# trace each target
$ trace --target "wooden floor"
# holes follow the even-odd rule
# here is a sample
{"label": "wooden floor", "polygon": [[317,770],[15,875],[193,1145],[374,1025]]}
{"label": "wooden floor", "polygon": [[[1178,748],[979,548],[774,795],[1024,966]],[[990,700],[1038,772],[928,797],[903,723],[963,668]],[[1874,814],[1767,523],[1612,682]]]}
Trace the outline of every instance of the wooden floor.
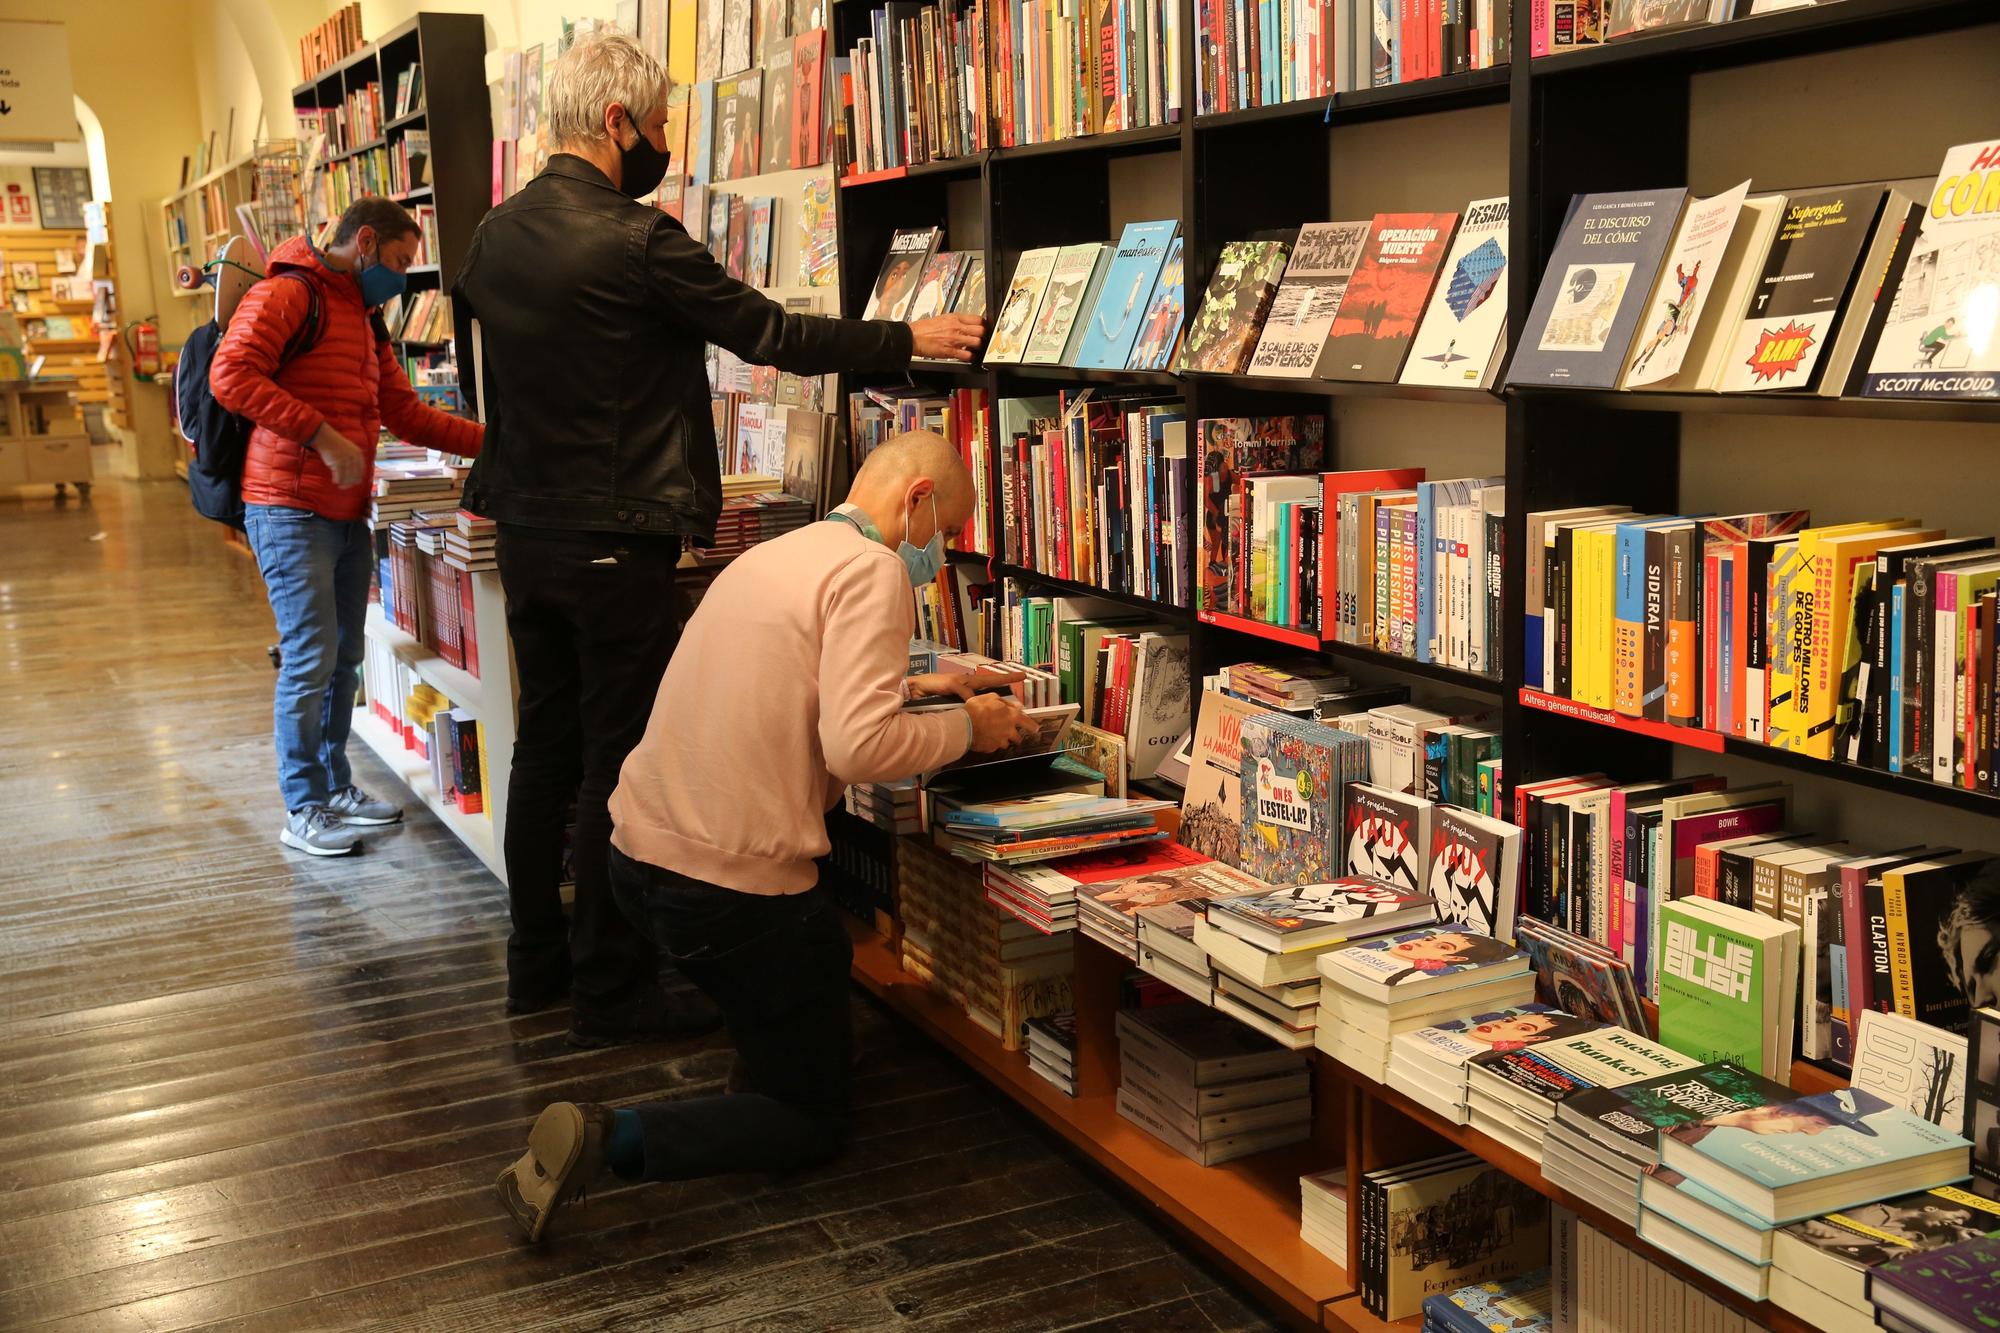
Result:
{"label": "wooden floor", "polygon": [[[635,1329],[1203,1330],[1265,1328],[1262,1317],[947,1057],[858,998],[860,1139],[844,1161],[800,1179],[730,1178],[594,1194],[542,1251],[525,1249],[499,1215],[490,1184],[543,1104],[565,1098],[619,1102],[713,1091],[727,1071],[726,1039],[578,1054],[564,1045],[565,1012],[509,1020],[503,1012],[504,892],[438,823],[422,814],[348,861],[317,862],[282,850],[269,730],[271,623],[253,567],[192,514],[178,485],[102,483],[90,506],[0,500],[0,1197],[0,1327],[90,1330],[422,1328],[426,1330]],[[386,793],[393,781],[356,742],[358,780]]]}

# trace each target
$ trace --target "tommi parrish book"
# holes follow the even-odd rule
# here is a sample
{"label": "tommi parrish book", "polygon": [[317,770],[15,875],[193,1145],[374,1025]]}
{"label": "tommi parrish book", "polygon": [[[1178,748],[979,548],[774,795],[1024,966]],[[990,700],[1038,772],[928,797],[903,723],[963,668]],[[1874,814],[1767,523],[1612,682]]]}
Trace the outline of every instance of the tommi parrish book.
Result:
{"label": "tommi parrish book", "polygon": [[1126,226],[1108,264],[1094,308],[1090,310],[1074,362],[1078,367],[1125,368],[1141,327],[1165,256],[1178,231],[1178,221],[1132,222]]}
{"label": "tommi parrish book", "polygon": [[1719,1062],[1647,1078],[1624,1086],[1592,1089],[1566,1100],[1557,1107],[1557,1120],[1643,1166],[1658,1164],[1660,1132],[1693,1121],[1736,1114],[1753,1108],[1790,1101],[1795,1095],[1791,1088],[1733,1063]]}
{"label": "tommi parrish book", "polygon": [[1970,398],[2000,397],[2000,139],[1954,147],[1945,155],[1919,233],[1910,251],[1861,387],[1864,394],[1876,396]]}
{"label": "tommi parrish book", "polygon": [[1876,1199],[1953,1183],[1968,1175],[1968,1142],[1866,1091],[1849,1088],[1820,1093],[1729,1117],[1700,1120],[1665,1131],[1661,1139],[1662,1165],[1708,1188],[1766,1223],[1776,1225]]}
{"label": "tommi parrish book", "polygon": [[1505,329],[1509,199],[1502,197],[1469,202],[1400,376],[1401,383],[1484,388],[1492,380]]}
{"label": "tommi parrish book", "polygon": [[1250,373],[1289,378],[1309,378],[1314,374],[1350,278],[1362,256],[1372,225],[1367,221],[1312,223],[1301,229],[1249,367]]}
{"label": "tommi parrish book", "polygon": [[1440,805],[1434,810],[1429,854],[1430,866],[1425,888],[1438,900],[1440,916],[1502,940],[1514,937],[1521,850],[1521,830],[1510,823],[1456,807]]}
{"label": "tommi parrish book", "polygon": [[1666,248],[1677,228],[1687,194],[1685,189],[1582,194],[1574,200],[1526,322],[1522,345],[1514,351],[1508,377],[1512,384],[1607,388],[1617,385]]}
{"label": "tommi parrish book", "polygon": [[1230,374],[1241,373],[1249,363],[1290,252],[1286,241],[1242,241],[1225,243],[1199,311],[1188,326],[1178,365],[1179,370]]}
{"label": "tommi parrish book", "polygon": [[1460,218],[1457,213],[1401,213],[1375,215],[1367,247],[1340,302],[1316,376],[1325,379],[1394,382],[1399,374]]}
{"label": "tommi parrish book", "polygon": [[1345,873],[1369,876],[1415,891],[1427,888],[1433,803],[1422,797],[1357,782],[1349,785],[1347,793]]}

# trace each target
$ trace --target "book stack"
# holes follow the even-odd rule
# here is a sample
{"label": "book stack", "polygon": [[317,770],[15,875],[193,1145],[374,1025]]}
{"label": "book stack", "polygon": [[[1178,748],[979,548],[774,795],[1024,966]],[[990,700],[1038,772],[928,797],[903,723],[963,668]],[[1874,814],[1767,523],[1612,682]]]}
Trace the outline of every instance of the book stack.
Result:
{"label": "book stack", "polygon": [[1564,1209],[1557,1208],[1552,1243],[1551,1294],[1557,1328],[1615,1329],[1623,1333],[1681,1333],[1698,1329],[1708,1333],[1750,1333],[1764,1326],[1645,1258],[1626,1241],[1604,1234]]}
{"label": "book stack", "polygon": [[371,482],[368,524],[379,531],[386,530],[391,523],[407,519],[419,509],[437,509],[456,505],[461,492],[465,468],[454,465],[404,460],[382,460],[377,463]]}
{"label": "book stack", "polygon": [[1318,718],[1318,701],[1353,691],[1353,678],[1332,668],[1321,659],[1289,658],[1274,662],[1243,662],[1224,667],[1222,673],[1222,688],[1265,709]]}
{"label": "book stack", "polygon": [[1076,1026],[1074,1012],[1063,1011],[1030,1018],[1026,1024],[1028,1063],[1032,1071],[1071,1097],[1076,1095],[1075,1066]]}
{"label": "book stack", "polygon": [[1389,1080],[1393,1038],[1400,1033],[1532,1001],[1536,985],[1525,954],[1505,941],[1478,934],[1454,924],[1425,926],[1366,939],[1318,957],[1320,1022],[1314,1039],[1318,1048],[1378,1083]]}
{"label": "book stack", "polygon": [[996,863],[983,866],[982,877],[987,899],[996,906],[1045,933],[1055,934],[1077,928],[1078,892],[1086,887],[1120,883],[1136,874],[1154,874],[1197,862],[1194,855],[1174,842],[1162,841],[1135,848],[1091,851],[1037,863],[1009,864]]}
{"label": "book stack", "polygon": [[1128,856],[1122,875],[1082,886],[1075,892],[1080,933],[1134,962],[1139,958],[1135,913],[1142,908],[1202,898],[1208,892],[1209,878],[1199,873],[1209,864],[1208,859],[1176,843],[1160,842],[1132,850],[1145,854]]}
{"label": "book stack", "polygon": [[1303,1050],[1313,1045],[1321,994],[1317,964],[1322,955],[1359,939],[1435,919],[1435,904],[1428,894],[1412,894],[1379,881],[1344,876],[1331,882],[1287,887],[1241,897],[1208,901],[1193,933],[1193,942],[1206,952],[1216,978],[1215,1007],[1289,1048]]}
{"label": "book stack", "polygon": [[932,810],[933,833],[938,846],[960,859],[1011,864],[1049,860],[1073,854],[1158,841],[1167,835],[1156,819],[1157,813],[1171,808],[1169,801],[1110,797],[1083,792],[1057,790],[1012,799],[968,800],[957,797],[935,799]]}
{"label": "book stack", "polygon": [[744,496],[725,499],[717,521],[713,542],[700,553],[704,563],[726,560],[756,545],[813,522],[817,516],[809,502],[780,491],[765,491]]}
{"label": "book stack", "polygon": [[[2000,1203],[1965,1189],[1946,1186],[1859,1205],[1782,1227],[1775,1234],[1770,1275],[1770,1301],[1828,1333],[1873,1333],[1879,1308],[1870,1300],[1871,1276],[1889,1264],[1910,1261],[1949,1264],[1942,1252],[1963,1242],[1982,1240],[2000,1232]],[[1933,1281],[1925,1293],[1934,1316],[1948,1289]]]}
{"label": "book stack", "polygon": [[1368,745],[1359,737],[1317,722],[1266,711],[1246,718],[1240,727],[1238,776],[1241,819],[1236,856],[1237,867],[1274,885],[1317,885],[1333,878],[1341,867],[1339,831],[1343,826],[1347,785],[1368,777]]}
{"label": "book stack", "polygon": [[1474,1057],[1495,1050],[1513,1050],[1589,1030],[1592,1023],[1536,1002],[1448,1020],[1397,1035],[1392,1039],[1388,1083],[1409,1098],[1454,1124],[1468,1124],[1467,1067]]}
{"label": "book stack", "polygon": [[1116,1104],[1119,1114],[1193,1160],[1210,1166],[1308,1138],[1311,1131],[1310,1072],[1305,1057],[1270,1043],[1214,1012],[1195,1004],[1172,1004],[1120,1010],[1117,1020],[1121,1078]]}
{"label": "book stack", "polygon": [[1472,1282],[1511,1280],[1546,1264],[1550,1254],[1550,1203],[1531,1187],[1466,1151],[1369,1172],[1363,1177],[1355,1201],[1359,1216],[1360,1260],[1356,1280],[1363,1308],[1383,1320],[1396,1321],[1420,1314],[1427,1296]]}
{"label": "book stack", "polygon": [[497,523],[460,508],[455,517],[454,526],[445,533],[443,555],[444,561],[463,572],[497,571]]}
{"label": "book stack", "polygon": [[1880,1199],[1937,1188],[1964,1178],[1969,1168],[1969,1142],[1861,1088],[1847,1088],[1721,1112],[1660,1130],[1660,1164],[1641,1181],[1639,1235],[1757,1300],[1768,1296],[1777,1227]]}
{"label": "book stack", "polygon": [[1220,862],[1208,861],[1179,872],[1196,894],[1173,902],[1138,907],[1133,919],[1140,968],[1201,1003],[1213,1005],[1216,995],[1216,973],[1208,954],[1194,935],[1209,902],[1269,893],[1270,887]]}
{"label": "book stack", "polygon": [[1543,1333],[1554,1328],[1550,1269],[1541,1268],[1504,1282],[1483,1282],[1426,1298],[1422,1307],[1424,1321],[1420,1333],[1491,1333],[1495,1328],[1519,1333]]}
{"label": "book stack", "polygon": [[1976,1333],[2000,1323],[2000,1240],[1983,1235],[1922,1254],[1898,1257],[1876,1268],[1868,1275],[1868,1295],[1879,1325],[1885,1328],[1938,1330],[1942,1333]]}
{"label": "book stack", "polygon": [[1688,1069],[1699,1063],[1637,1033],[1615,1026],[1594,1026],[1585,1031],[1550,1039],[1522,1049],[1495,1049],[1473,1056],[1467,1065],[1467,1101],[1470,1125],[1532,1160],[1541,1161],[1543,1141],[1558,1104],[1567,1097],[1592,1088],[1621,1086],[1660,1074]]}
{"label": "book stack", "polygon": [[1642,1031],[1652,1026],[1641,1007],[1631,970],[1621,958],[1593,942],[1533,918],[1522,918],[1517,926],[1516,941],[1527,954],[1535,972],[1538,992],[1565,1010],[1601,1021]]}
{"label": "book stack", "polygon": [[1344,1167],[1301,1177],[1301,1237],[1309,1246],[1344,1268],[1349,1263],[1348,1244],[1349,1228],[1347,1172]]}
{"label": "book stack", "polygon": [[845,790],[844,805],[848,812],[890,833],[909,835],[921,831],[920,792],[917,781],[913,778],[898,781],[850,784]]}

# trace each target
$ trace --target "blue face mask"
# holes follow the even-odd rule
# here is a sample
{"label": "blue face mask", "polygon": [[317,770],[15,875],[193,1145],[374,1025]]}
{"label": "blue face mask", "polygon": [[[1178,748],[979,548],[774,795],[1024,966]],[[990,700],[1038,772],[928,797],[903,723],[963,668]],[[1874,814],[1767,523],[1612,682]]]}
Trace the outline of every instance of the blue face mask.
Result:
{"label": "blue face mask", "polygon": [[379,250],[374,261],[359,269],[357,275],[362,300],[365,307],[376,308],[403,294],[407,286],[407,274],[396,271],[380,259]]}
{"label": "blue face mask", "polygon": [[929,542],[920,550],[906,538],[899,544],[897,554],[904,564],[913,587],[922,587],[935,579],[945,563],[944,540],[938,521],[935,492],[931,496],[934,532]]}

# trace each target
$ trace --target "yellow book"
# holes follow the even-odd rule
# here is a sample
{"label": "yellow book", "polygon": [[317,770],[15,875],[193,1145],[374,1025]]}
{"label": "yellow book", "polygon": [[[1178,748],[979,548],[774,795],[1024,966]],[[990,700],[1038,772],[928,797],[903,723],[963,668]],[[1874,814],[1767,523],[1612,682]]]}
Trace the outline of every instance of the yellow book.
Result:
{"label": "yellow book", "polygon": [[1825,529],[1809,529],[1801,534],[1800,554],[1812,586],[1800,591],[1801,607],[1795,629],[1803,644],[1795,690],[1796,731],[1786,735],[1791,744],[1773,743],[1817,758],[1832,759],[1852,627],[1854,572],[1862,561],[1872,562],[1881,547],[1932,540],[1944,536],[1943,530],[1885,525],[1842,534]]}
{"label": "yellow book", "polygon": [[696,64],[697,36],[697,0],[668,0],[667,72],[674,84],[691,86],[697,81]]}
{"label": "yellow book", "polygon": [[1801,669],[1810,655],[1815,590],[1809,560],[1817,554],[1820,543],[1832,537],[1891,529],[1903,520],[1860,522],[1804,530],[1795,541],[1784,545],[1767,570],[1765,680],[1768,709],[1763,742],[1778,749],[1802,750],[1804,723],[1798,707]]}
{"label": "yellow book", "polygon": [[490,794],[492,790],[489,773],[487,740],[482,723],[475,722],[475,727],[481,800],[481,813],[491,820],[491,801]]}
{"label": "yellow book", "polygon": [[1587,703],[1594,707],[1609,710],[1613,702],[1613,681],[1612,660],[1616,554],[1616,526],[1590,528],[1585,535],[1589,559],[1590,594],[1589,609],[1591,624],[1588,640],[1590,650]]}

